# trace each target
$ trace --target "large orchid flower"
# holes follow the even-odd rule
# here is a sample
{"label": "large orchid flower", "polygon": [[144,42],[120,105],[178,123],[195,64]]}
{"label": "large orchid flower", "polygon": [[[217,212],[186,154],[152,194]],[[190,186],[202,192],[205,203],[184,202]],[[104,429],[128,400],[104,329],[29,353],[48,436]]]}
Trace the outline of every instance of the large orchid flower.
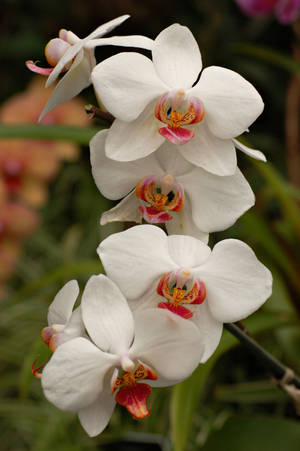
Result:
{"label": "large orchid flower", "polygon": [[69,100],[80,93],[82,90],[90,85],[90,75],[92,70],[96,64],[94,53],[94,47],[108,45],[131,47],[139,47],[151,50],[153,42],[152,40],[143,36],[117,36],[108,38],[96,39],[108,33],[128,19],[130,15],[123,15],[100,26],[85,38],[81,39],[71,31],[61,29],[58,38],[50,40],[45,49],[45,55],[48,62],[54,68],[42,68],[38,66],[32,61],[26,61],[27,67],[34,72],[44,75],[48,75],[48,79],[46,83],[46,87],[51,86],[61,72],[68,71],[55,88],[51,96],[41,114],[40,120],[50,111],[59,105]]}
{"label": "large orchid flower", "polygon": [[283,24],[287,24],[293,22],[299,16],[300,10],[300,0],[236,0],[237,3],[243,11],[251,16],[258,17],[262,17],[267,15],[271,13],[275,14],[279,22]]}
{"label": "large orchid flower", "polygon": [[217,175],[233,175],[237,168],[235,145],[255,158],[265,160],[264,156],[261,152],[249,149],[234,142],[233,138],[243,133],[261,113],[263,109],[262,99],[254,87],[240,75],[228,69],[212,66],[202,70],[201,55],[196,41],[188,28],[175,24],[161,32],[154,41],[152,52],[153,61],[138,53],[121,53],[105,60],[96,66],[92,73],[92,80],[97,94],[104,105],[116,118],[110,129],[106,144],[106,153],[109,158],[120,161],[131,161],[147,156],[156,150],[167,140],[176,148],[187,161]]}
{"label": "large orchid flower", "polygon": [[73,311],[73,308],[79,293],[79,287],[76,280],[71,280],[58,292],[50,306],[48,312],[48,326],[42,329],[41,336],[44,342],[48,345],[52,352],[61,344],[73,338],[85,335],[84,334],[84,327],[81,315],[81,308],[79,307]]}
{"label": "large orchid flower", "polygon": [[98,248],[98,252],[108,277],[115,281],[127,298],[133,310],[146,309],[156,307],[166,309],[183,318],[188,318],[197,325],[205,343],[205,351],[201,362],[206,361],[214,351],[220,340],[223,323],[239,321],[251,314],[261,306],[271,294],[272,278],[270,271],[257,259],[251,248],[241,241],[233,239],[229,239],[219,242],[212,250],[201,241],[189,236],[175,235],[167,236],[164,231],[154,225],[138,225],[124,232],[114,234],[105,239]]}
{"label": "large orchid flower", "polygon": [[49,401],[62,410],[77,412],[82,425],[90,436],[94,436],[102,432],[111,417],[116,402],[122,405],[137,419],[146,417],[150,412],[147,403],[151,390],[152,383],[158,386],[170,385],[189,376],[201,359],[203,350],[200,334],[195,326],[167,311],[160,315],[157,309],[142,311],[134,319],[126,300],[116,285],[103,275],[90,277],[83,294],[81,307],[83,320],[90,339],[81,337],[73,339],[59,346],[44,369],[41,380],[44,392]]}
{"label": "large orchid flower", "polygon": [[96,183],[101,193],[106,197],[113,200],[126,196],[117,206],[103,214],[101,220],[102,225],[112,221],[130,221],[141,222],[142,218],[151,223],[166,223],[166,227],[169,234],[184,234],[194,236],[205,242],[208,240],[208,233],[221,230],[231,226],[236,220],[240,216],[253,205],[255,200],[252,190],[241,172],[237,169],[234,175],[221,177],[210,173],[186,161],[178,151],[168,141],[156,152],[144,158],[131,162],[119,162],[108,158],[105,154],[105,142],[108,132],[104,129],[92,139],[90,144],[92,171]]}

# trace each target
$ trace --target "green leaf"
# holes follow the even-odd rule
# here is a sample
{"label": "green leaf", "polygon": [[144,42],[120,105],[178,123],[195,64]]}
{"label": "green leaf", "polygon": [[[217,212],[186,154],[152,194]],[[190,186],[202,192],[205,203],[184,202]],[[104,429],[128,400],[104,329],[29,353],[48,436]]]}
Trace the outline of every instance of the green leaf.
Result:
{"label": "green leaf", "polygon": [[262,415],[252,416],[232,416],[225,424],[221,430],[212,434],[203,448],[200,448],[204,451],[214,451],[218,450],[229,451],[299,451],[300,437],[300,430],[299,423],[295,421]]}
{"label": "green leaf", "polygon": [[268,62],[286,70],[300,78],[300,64],[292,58],[290,58],[281,53],[269,48],[255,45],[238,43],[239,44],[234,44],[233,49],[239,53],[252,56],[261,60]]}
{"label": "green leaf", "polygon": [[279,390],[275,385],[268,381],[261,381],[257,382],[251,382],[227,385],[221,385],[216,387],[215,392],[215,397],[218,401],[227,402],[232,402],[245,404],[268,403],[273,403],[279,401],[287,401],[287,398],[284,392]]}
{"label": "green leaf", "polygon": [[102,126],[89,128],[76,126],[43,125],[37,124],[0,124],[0,139],[7,138],[34,139],[57,140],[61,140],[72,141],[84,145],[88,145],[91,139],[98,131],[107,127]]}

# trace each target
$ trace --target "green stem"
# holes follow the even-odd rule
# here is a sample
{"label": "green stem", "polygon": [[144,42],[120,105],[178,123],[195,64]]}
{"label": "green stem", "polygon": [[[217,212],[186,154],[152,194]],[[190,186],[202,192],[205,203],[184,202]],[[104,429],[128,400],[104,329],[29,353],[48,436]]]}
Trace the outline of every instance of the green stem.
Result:
{"label": "green stem", "polygon": [[[285,375],[287,371],[287,367],[283,365],[283,364],[267,351],[258,344],[253,338],[248,335],[239,327],[235,324],[231,323],[226,323],[228,324],[224,324],[224,328],[225,328],[239,340],[264,363],[267,368],[269,368],[272,373],[276,379],[281,380]],[[298,376],[294,376],[290,383],[294,385],[300,389],[300,380]]]}
{"label": "green stem", "polygon": [[33,124],[0,124],[0,139],[8,138],[21,139],[28,139],[57,140],[72,141],[84,145],[88,145],[92,137],[100,130],[108,127],[105,126],[91,127],[90,128],[75,126],[49,125]]}

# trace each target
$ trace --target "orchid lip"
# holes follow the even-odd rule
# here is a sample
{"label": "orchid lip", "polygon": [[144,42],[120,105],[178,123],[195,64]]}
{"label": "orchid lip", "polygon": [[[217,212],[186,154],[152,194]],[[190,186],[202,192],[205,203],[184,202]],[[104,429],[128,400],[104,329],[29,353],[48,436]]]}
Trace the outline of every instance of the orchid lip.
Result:
{"label": "orchid lip", "polygon": [[136,195],[141,201],[140,211],[145,220],[151,223],[162,223],[170,221],[173,218],[169,212],[178,212],[182,210],[184,206],[185,196],[183,187],[176,180],[171,174],[158,175],[150,174],[141,179],[136,186]]}
{"label": "orchid lip", "polygon": [[193,131],[182,127],[184,126],[194,124],[202,121],[204,114],[204,105],[197,97],[189,96],[182,89],[165,94],[158,99],[155,108],[155,117],[167,126],[158,129],[159,133],[172,143],[178,145],[184,144],[190,141],[194,135]]}
{"label": "orchid lip", "polygon": [[157,287],[157,293],[165,299],[165,301],[157,303],[159,308],[167,309],[176,314],[186,319],[191,318],[194,314],[187,308],[183,305],[196,304],[201,304],[206,299],[206,288],[204,282],[198,278],[193,277],[191,271],[187,268],[180,268],[176,271],[165,273],[161,278]]}

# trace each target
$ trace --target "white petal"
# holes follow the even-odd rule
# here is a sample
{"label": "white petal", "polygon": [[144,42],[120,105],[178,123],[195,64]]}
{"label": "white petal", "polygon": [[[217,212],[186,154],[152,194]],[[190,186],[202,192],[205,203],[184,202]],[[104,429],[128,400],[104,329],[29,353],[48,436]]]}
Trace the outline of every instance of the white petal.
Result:
{"label": "white petal", "polygon": [[128,15],[122,15],[106,23],[101,25],[83,40],[85,41],[99,37],[109,33],[111,31],[115,28],[120,25],[131,16]]}
{"label": "white petal", "polygon": [[79,410],[78,414],[80,422],[83,427],[90,437],[93,437],[101,433],[106,427],[111,417],[116,403],[114,398],[109,391],[107,392],[103,391],[96,401],[83,409]]}
{"label": "white petal", "polygon": [[133,161],[147,156],[159,148],[165,140],[165,138],[159,134],[160,122],[154,117],[154,103],[150,103],[147,107],[140,115],[137,119],[129,123],[119,120],[115,120],[110,129],[106,142],[106,155],[113,160],[122,161]]}
{"label": "white petal", "polygon": [[253,158],[261,161],[266,162],[267,160],[265,156],[261,151],[254,149],[250,148],[239,141],[235,139],[233,141],[236,148],[240,150],[249,156]]}
{"label": "white petal", "polygon": [[152,61],[141,54],[124,52],[113,56],[105,60],[96,66],[92,72],[91,76],[94,87],[97,94],[108,111],[118,119],[125,121],[131,121],[137,118],[142,112],[148,104],[170,89],[160,81],[154,69]]}
{"label": "white petal", "polygon": [[141,296],[150,288],[155,289],[159,279],[163,273],[170,271],[178,267],[169,256],[167,236],[161,229],[156,226],[150,225],[139,225],[123,232],[113,234],[104,240],[100,245],[97,250],[107,274],[119,287],[127,299],[134,299]]}
{"label": "white petal", "polygon": [[134,190],[130,193],[120,202],[116,206],[109,210],[103,213],[100,220],[100,225],[106,225],[107,223],[119,221],[125,222],[129,221],[131,222],[142,223],[142,216],[138,208],[140,204],[138,199]]}
{"label": "white petal", "polygon": [[220,138],[225,139],[232,138],[241,134],[251,125],[262,112],[264,105],[261,97],[252,84],[235,72],[225,68],[212,66],[208,68],[204,69],[198,84],[192,90],[204,103],[206,117],[208,126],[213,134]]}
{"label": "white petal", "polygon": [[259,262],[251,248],[241,241],[237,240],[230,239],[219,242],[214,248],[208,261],[199,269],[199,275],[205,283],[207,291],[207,295],[206,299],[213,315],[216,320],[224,322],[232,322],[240,320],[250,315],[262,305],[268,298],[271,294],[272,288],[272,277],[270,272],[263,264]]}
{"label": "white petal", "polygon": [[92,49],[98,46],[112,45],[117,46],[129,47],[140,48],[150,50],[152,49],[154,42],[153,40],[144,36],[140,35],[130,35],[128,36],[115,36],[107,38],[95,39],[88,42],[84,45],[85,48]]}
{"label": "white petal", "polygon": [[151,174],[158,174],[162,173],[159,165],[154,155],[141,159],[130,162],[118,162],[107,157],[105,153],[105,142],[108,134],[108,130],[100,130],[92,139],[90,143],[90,154],[92,169],[92,173],[96,184],[101,193],[108,199],[120,199],[129,193],[136,185],[139,180],[146,175]]}
{"label": "white petal", "polygon": [[48,322],[49,326],[56,324],[66,324],[71,316],[73,308],[79,293],[79,288],[78,284],[76,280],[72,280],[67,282],[56,295],[48,310]]}
{"label": "white petal", "polygon": [[64,54],[62,57],[58,62],[49,76],[46,82],[45,86],[46,88],[51,86],[57,78],[58,76],[67,64],[72,61],[73,58],[79,53],[82,48],[83,44],[81,40],[80,41],[71,46]]}
{"label": "white petal", "polygon": [[192,210],[192,216],[199,229],[206,232],[213,232],[223,230],[229,227],[246,211],[254,205],[255,198],[250,186],[238,168],[234,175],[221,177],[207,172],[199,168],[195,168],[193,171],[178,178],[178,181],[183,184],[186,193],[191,200]]}
{"label": "white petal", "polygon": [[88,281],[82,296],[82,301],[81,305],[84,324],[91,338],[101,350],[119,355],[127,352],[133,339],[134,331],[134,326],[132,314],[125,298],[115,283],[102,274],[91,277]]}
{"label": "white petal", "polygon": [[167,85],[173,88],[179,88],[183,89],[190,88],[196,81],[202,67],[201,55],[196,41],[188,28],[177,24],[173,24],[160,33],[155,40],[152,52],[154,65],[158,75]]}
{"label": "white petal", "polygon": [[39,123],[45,115],[52,110],[61,104],[63,104],[77,95],[85,88],[90,85],[90,76],[91,68],[90,61],[88,55],[84,55],[84,51],[81,50],[69,70],[58,83],[45,106],[39,118]]}
{"label": "white petal", "polygon": [[63,342],[69,341],[71,339],[76,338],[80,336],[84,336],[85,334],[85,329],[82,317],[81,306],[80,306],[76,309],[75,309],[70,318],[66,326],[63,331]]}
{"label": "white petal", "polygon": [[168,249],[170,256],[176,264],[180,267],[184,267],[191,268],[196,267],[203,264],[209,257],[211,253],[210,248],[206,244],[199,240],[195,238],[190,236],[180,235],[172,235],[168,237]]}
{"label": "white petal", "polygon": [[57,407],[63,410],[72,411],[77,411],[93,403],[98,397],[102,390],[105,375],[110,368],[114,367],[117,361],[116,356],[104,353],[101,351],[87,339],[79,337],[69,341],[59,346],[43,370],[41,382],[46,398]]}
{"label": "white petal", "polygon": [[131,358],[137,358],[149,364],[159,375],[166,379],[176,381],[184,379],[190,375],[202,359],[204,348],[198,328],[191,322],[179,317],[168,311],[161,309],[138,310],[135,315],[135,337],[133,345],[130,351]]}
{"label": "white petal", "polygon": [[220,341],[222,333],[223,327],[223,323],[215,319],[212,315],[208,306],[208,302],[206,300],[200,305],[189,305],[188,308],[193,312],[193,316],[190,321],[191,321],[198,327],[201,337],[201,341],[204,345],[204,353],[201,360],[201,364],[205,362],[209,359],[216,349]]}
{"label": "white petal", "polygon": [[221,176],[234,174],[237,166],[236,153],[232,140],[226,140],[220,139],[213,135],[209,130],[206,123],[206,119],[202,123],[195,125],[193,128],[195,135],[190,142],[181,146],[177,146],[177,148],[185,159],[191,163],[212,173]]}
{"label": "white petal", "polygon": [[178,150],[178,148],[171,143],[166,140],[163,144],[157,151],[154,155],[159,163],[161,170],[165,173],[170,174],[176,177],[179,175],[187,173],[191,171],[194,167],[194,165],[190,163],[184,158],[183,158],[181,154]]}
{"label": "white petal", "polygon": [[180,212],[173,214],[173,219],[165,224],[167,231],[169,235],[188,235],[192,237],[196,238],[207,244],[209,237],[208,233],[201,231],[197,226],[194,221],[192,217],[192,211],[189,199],[186,196],[185,201],[184,209]]}

